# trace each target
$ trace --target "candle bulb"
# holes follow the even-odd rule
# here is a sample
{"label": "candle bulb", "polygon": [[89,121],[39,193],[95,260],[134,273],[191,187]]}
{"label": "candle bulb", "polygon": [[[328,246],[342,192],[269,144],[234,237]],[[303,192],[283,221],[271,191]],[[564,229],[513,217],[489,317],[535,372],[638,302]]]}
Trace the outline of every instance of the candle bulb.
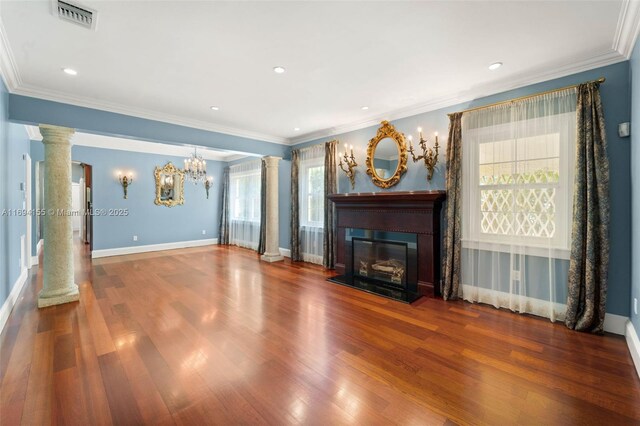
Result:
{"label": "candle bulb", "polygon": [[419,133],[420,138],[422,141],[423,137],[422,128],[420,127],[417,128],[417,129]]}
{"label": "candle bulb", "polygon": [[353,157],[353,145],[350,145],[351,156]]}

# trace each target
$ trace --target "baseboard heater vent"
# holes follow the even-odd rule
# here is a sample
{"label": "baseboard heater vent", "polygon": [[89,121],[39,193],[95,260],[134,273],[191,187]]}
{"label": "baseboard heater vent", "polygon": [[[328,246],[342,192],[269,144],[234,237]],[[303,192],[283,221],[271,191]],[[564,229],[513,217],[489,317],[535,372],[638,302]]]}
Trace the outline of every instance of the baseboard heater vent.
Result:
{"label": "baseboard heater vent", "polygon": [[91,30],[95,30],[97,19],[97,12],[93,10],[81,5],[59,0],[53,0],[53,11],[59,18],[79,25]]}

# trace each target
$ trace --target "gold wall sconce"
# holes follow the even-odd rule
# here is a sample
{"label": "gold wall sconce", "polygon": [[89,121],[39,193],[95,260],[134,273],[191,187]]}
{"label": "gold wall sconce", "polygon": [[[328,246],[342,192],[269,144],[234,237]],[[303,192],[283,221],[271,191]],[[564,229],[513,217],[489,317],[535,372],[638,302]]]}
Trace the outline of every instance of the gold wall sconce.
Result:
{"label": "gold wall sconce", "polygon": [[118,181],[122,187],[123,189],[124,197],[122,198],[127,199],[128,195],[128,187],[132,184],[133,180],[133,174],[132,172],[124,173],[124,174],[120,171],[117,172],[118,177]]}
{"label": "gold wall sconce", "polygon": [[419,144],[423,154],[416,157],[412,143],[412,135],[407,136],[410,142],[409,152],[411,153],[414,163],[424,159],[424,164],[428,171],[427,178],[429,181],[432,179],[435,167],[437,164],[439,147],[438,138],[438,134],[439,133],[435,132],[435,144],[433,148],[429,148],[426,146],[427,142],[423,137],[422,128],[419,127],[418,129],[420,140]]}
{"label": "gold wall sconce", "polygon": [[207,177],[204,184],[206,192],[206,198],[209,199],[209,191],[212,185],[213,181],[213,177],[211,176],[207,176]]}
{"label": "gold wall sconce", "polygon": [[339,154],[340,160],[339,165],[341,169],[345,172],[351,183],[352,189],[356,188],[355,187],[355,169],[358,165],[355,159],[353,152],[353,145],[350,145],[350,156],[348,153],[349,146],[345,144],[345,150],[343,154]]}

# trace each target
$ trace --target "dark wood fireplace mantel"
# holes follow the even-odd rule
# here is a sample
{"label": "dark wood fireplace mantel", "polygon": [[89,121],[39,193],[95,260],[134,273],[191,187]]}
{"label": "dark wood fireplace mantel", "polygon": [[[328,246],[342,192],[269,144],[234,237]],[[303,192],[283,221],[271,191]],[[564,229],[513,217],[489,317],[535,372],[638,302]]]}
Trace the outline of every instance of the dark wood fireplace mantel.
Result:
{"label": "dark wood fireplace mantel", "polygon": [[442,204],[446,197],[445,191],[409,191],[403,192],[354,193],[329,195],[329,199],[335,203],[337,216],[336,271],[339,275],[345,275],[345,237],[347,228],[413,233],[417,234],[418,248],[418,293],[429,296],[439,296],[440,264],[440,215]]}

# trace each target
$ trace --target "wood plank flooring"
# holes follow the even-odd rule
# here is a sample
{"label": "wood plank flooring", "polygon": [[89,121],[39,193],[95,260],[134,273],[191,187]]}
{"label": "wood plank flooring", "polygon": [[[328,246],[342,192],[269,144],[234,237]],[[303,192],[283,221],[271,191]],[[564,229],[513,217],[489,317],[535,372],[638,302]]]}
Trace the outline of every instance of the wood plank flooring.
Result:
{"label": "wood plank flooring", "polygon": [[36,297],[42,283],[42,269],[35,269],[0,338],[0,424],[10,425],[257,424],[409,424],[413,425],[490,424],[640,424],[640,385],[623,337],[611,335],[599,336],[571,332],[562,325],[485,306],[426,298],[410,306],[324,281],[328,274],[319,267],[302,264],[260,262],[253,251],[215,246],[90,260],[83,245],[76,245],[76,282],[80,285],[81,302],[37,310]]}

